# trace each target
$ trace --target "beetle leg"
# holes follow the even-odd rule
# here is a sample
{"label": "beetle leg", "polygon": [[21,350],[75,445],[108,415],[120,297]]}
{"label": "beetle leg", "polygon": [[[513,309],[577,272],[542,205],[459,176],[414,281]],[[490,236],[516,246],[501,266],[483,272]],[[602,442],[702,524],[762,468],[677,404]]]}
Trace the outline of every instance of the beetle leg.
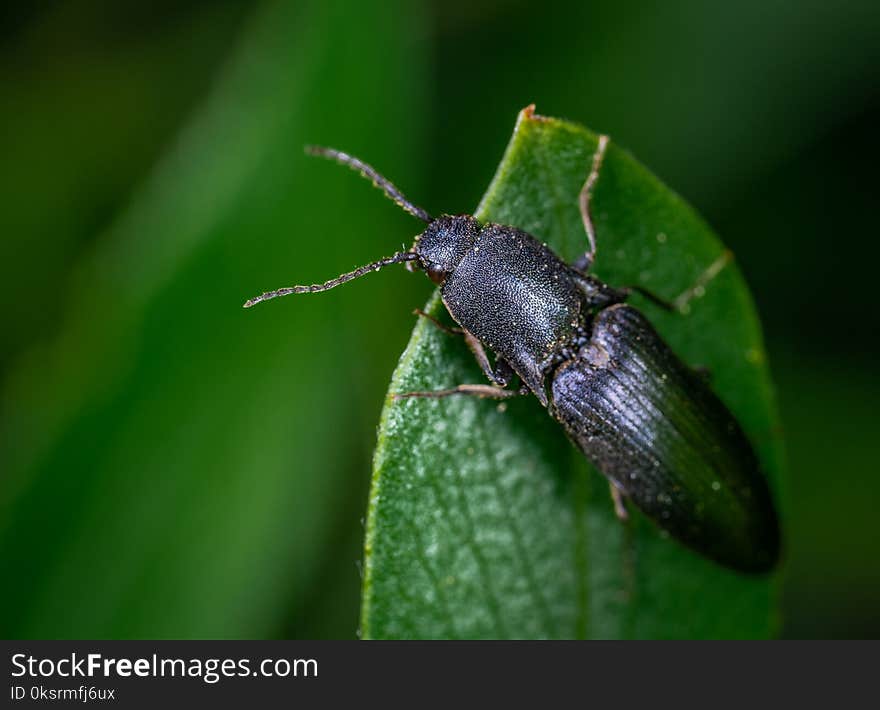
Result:
{"label": "beetle leg", "polygon": [[618,289],[628,295],[634,292],[638,293],[660,307],[670,312],[675,311],[686,313],[689,301],[696,297],[701,297],[705,292],[706,285],[718,275],[733,258],[732,252],[725,250],[704,272],[700,274],[694,283],[672,301],[668,301],[641,286],[629,286]]}
{"label": "beetle leg", "polygon": [[[590,249],[571,263],[571,268],[582,275],[586,275],[595,259],[596,251],[596,236],[590,210],[590,203],[593,189],[597,181],[609,140],[608,136],[600,134],[597,147],[592,159],[591,169],[580,192],[578,202],[584,228]],[[618,302],[623,301],[631,292],[637,292],[665,310],[686,312],[689,301],[696,297],[702,296],[708,283],[715,278],[733,257],[732,252],[725,250],[697,279],[692,286],[687,289],[671,302],[640,286],[630,286],[614,290],[623,295]]]}
{"label": "beetle leg", "polygon": [[609,487],[611,496],[614,506],[615,513],[619,520],[626,522],[629,516],[624,501],[624,496],[620,489],[613,483],[609,482]]}
{"label": "beetle leg", "polygon": [[733,260],[733,253],[729,250],[725,249],[723,253],[701,274],[697,278],[693,285],[687,289],[674,299],[673,304],[676,310],[686,313],[689,301],[696,297],[701,297],[704,295],[706,286]]}
{"label": "beetle leg", "polygon": [[634,292],[639,294],[646,298],[656,305],[670,312],[679,310],[679,308],[675,302],[670,302],[655,294],[651,291],[641,286],[627,286],[620,289],[621,291],[625,292],[627,296]]}
{"label": "beetle leg", "polygon": [[588,307],[596,309],[600,309],[626,301],[632,289],[620,289],[609,286],[589,274],[573,273],[573,279],[582,293]]}
{"label": "beetle leg", "polygon": [[588,239],[589,249],[572,264],[573,269],[586,274],[594,261],[596,253],[596,243],[595,232],[590,212],[590,200],[593,188],[598,179],[602,163],[609,141],[608,135],[599,135],[597,148],[592,158],[591,169],[580,192],[578,202],[584,228]]}
{"label": "beetle leg", "polygon": [[627,286],[618,290],[628,295],[634,292],[643,296],[658,306],[670,312],[675,311],[683,313],[687,312],[689,302],[694,298],[704,295],[707,284],[715,278],[732,259],[733,255],[731,251],[726,250],[700,274],[692,285],[671,301],[667,300],[640,286]]}
{"label": "beetle leg", "polygon": [[515,374],[509,364],[500,357],[496,363],[496,368],[492,368],[482,343],[466,329],[459,327],[450,327],[444,324],[429,314],[419,309],[415,309],[413,313],[426,319],[442,331],[452,335],[462,335],[481,369],[488,379],[497,387],[505,387]]}
{"label": "beetle leg", "polygon": [[457,327],[451,327],[446,325],[433,316],[419,309],[414,309],[413,314],[424,318],[435,326],[440,330],[451,335],[461,335],[464,333],[464,329]]}
{"label": "beetle leg", "polygon": [[465,341],[473,354],[479,366],[488,379],[497,387],[505,388],[513,374],[512,370],[507,362],[499,358],[496,364],[496,369],[492,368],[482,344],[476,337],[466,330],[463,333]]}
{"label": "beetle leg", "polygon": [[452,388],[432,391],[396,393],[391,394],[391,399],[417,398],[444,398],[451,395],[460,394],[475,396],[483,398],[506,399],[518,396],[525,393],[522,388],[514,391],[491,385],[471,384],[463,384]]}
{"label": "beetle leg", "polygon": [[576,271],[582,274],[586,274],[591,267],[595,254],[595,249],[578,257],[575,261],[571,263],[571,267]]}

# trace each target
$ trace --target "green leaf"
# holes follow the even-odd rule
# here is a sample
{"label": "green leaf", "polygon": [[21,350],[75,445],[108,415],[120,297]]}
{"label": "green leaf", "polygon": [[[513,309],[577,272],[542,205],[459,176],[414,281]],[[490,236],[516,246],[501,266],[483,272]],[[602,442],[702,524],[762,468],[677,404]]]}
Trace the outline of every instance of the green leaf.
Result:
{"label": "green leaf", "polygon": [[[380,424],[367,526],[361,632],[368,637],[666,638],[671,637],[767,637],[776,631],[777,588],[774,577],[748,577],[724,569],[681,547],[636,512],[625,526],[614,515],[606,481],[596,473],[532,396],[501,403],[467,397],[388,400]],[[671,299],[686,289],[724,252],[721,243],[692,209],[624,151],[611,144],[594,194],[593,207],[598,243],[596,274],[613,285],[639,284]],[[717,392],[739,418],[776,487],[782,465],[781,445],[758,319],[743,279],[732,263],[711,280],[685,314],[667,314],[643,300],[633,298],[686,363],[710,367]],[[482,220],[515,225],[534,234],[571,261],[587,246],[576,201],[598,137],[576,124],[537,116],[528,108],[521,113],[504,158],[475,215]],[[430,390],[484,380],[463,343],[422,320],[416,327],[393,378],[390,392]],[[445,313],[436,292],[426,309],[439,318]]]}

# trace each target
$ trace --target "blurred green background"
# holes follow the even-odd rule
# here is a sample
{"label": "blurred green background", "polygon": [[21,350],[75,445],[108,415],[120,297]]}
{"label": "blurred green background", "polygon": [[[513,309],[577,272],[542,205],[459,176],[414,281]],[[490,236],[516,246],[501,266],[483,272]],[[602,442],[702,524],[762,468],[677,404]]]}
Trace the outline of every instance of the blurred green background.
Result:
{"label": "blurred green background", "polygon": [[471,212],[495,170],[519,109],[528,104],[608,133],[690,201],[734,251],[759,304],[785,426],[790,472],[784,510],[788,547],[784,592],[784,635],[794,637],[880,636],[880,479],[877,461],[878,339],[873,272],[878,261],[876,159],[880,118],[880,9],[875,0],[844,2],[500,2],[285,2],[73,0],[5,3],[0,13],[0,320],[0,634],[4,637],[353,637],[357,629],[362,528],[375,428],[389,377],[431,284],[399,268],[324,295],[243,311],[241,301],[269,287],[320,280],[408,244],[420,225],[344,170],[303,156],[307,141],[342,147],[372,162],[431,212]]}

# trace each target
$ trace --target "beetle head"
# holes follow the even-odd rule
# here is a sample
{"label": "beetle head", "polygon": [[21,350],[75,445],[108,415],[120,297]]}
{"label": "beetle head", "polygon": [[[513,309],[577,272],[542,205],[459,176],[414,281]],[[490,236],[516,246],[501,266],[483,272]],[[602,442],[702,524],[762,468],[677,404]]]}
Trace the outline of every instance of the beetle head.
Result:
{"label": "beetle head", "polygon": [[418,257],[418,261],[409,263],[424,270],[434,283],[442,285],[450,273],[452,273],[465,255],[473,246],[481,227],[476,219],[467,215],[452,216],[444,215],[433,220],[428,226],[416,239],[412,250]]}

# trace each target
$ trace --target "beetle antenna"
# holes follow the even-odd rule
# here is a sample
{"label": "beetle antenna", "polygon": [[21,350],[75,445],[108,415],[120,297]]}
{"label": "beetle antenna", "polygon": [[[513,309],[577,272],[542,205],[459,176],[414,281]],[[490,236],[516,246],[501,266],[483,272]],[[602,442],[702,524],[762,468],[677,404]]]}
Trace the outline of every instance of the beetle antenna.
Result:
{"label": "beetle antenna", "polygon": [[269,291],[250,299],[243,304],[243,308],[249,308],[260,302],[283,296],[294,294],[315,293],[325,291],[364,275],[372,271],[377,271],[386,266],[399,263],[418,260],[418,254],[408,252],[398,252],[393,255],[362,266],[353,271],[341,275],[322,284],[300,285]]}
{"label": "beetle antenna", "polygon": [[412,215],[428,224],[434,220],[427,211],[409,201],[397,187],[368,164],[353,156],[335,149],[326,147],[309,145],[305,147],[306,154],[332,159],[357,171],[363,176],[371,180],[375,186],[383,190],[386,196]]}

